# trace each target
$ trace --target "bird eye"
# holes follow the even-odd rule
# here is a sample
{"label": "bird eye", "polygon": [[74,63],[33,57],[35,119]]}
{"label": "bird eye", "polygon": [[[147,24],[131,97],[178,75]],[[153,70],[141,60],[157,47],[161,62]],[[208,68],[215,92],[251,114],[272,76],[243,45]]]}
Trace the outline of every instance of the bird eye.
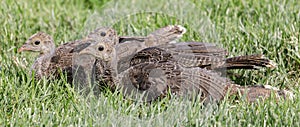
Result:
{"label": "bird eye", "polygon": [[39,45],[40,43],[40,41],[35,41],[34,43],[35,45]]}
{"label": "bird eye", "polygon": [[98,49],[98,51],[103,51],[104,49],[104,47],[103,46],[99,46]]}
{"label": "bird eye", "polygon": [[105,35],[106,37],[106,33],[105,32],[101,32],[100,35],[104,37]]}

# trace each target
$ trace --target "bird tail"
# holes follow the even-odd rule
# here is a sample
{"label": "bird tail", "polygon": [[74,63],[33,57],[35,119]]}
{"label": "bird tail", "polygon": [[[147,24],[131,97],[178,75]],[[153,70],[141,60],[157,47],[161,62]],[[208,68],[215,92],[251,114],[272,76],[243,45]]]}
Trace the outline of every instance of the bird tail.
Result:
{"label": "bird tail", "polygon": [[253,86],[244,86],[234,85],[230,85],[230,88],[226,88],[229,93],[229,96],[231,96],[235,95],[236,97],[241,96],[241,97],[245,97],[246,100],[251,103],[255,102],[258,100],[263,100],[272,97],[272,95],[276,95],[274,97],[277,99],[283,98],[284,99],[288,99],[292,100],[294,97],[293,93],[289,91],[285,90],[280,90],[274,87],[267,85],[263,86],[259,85]]}
{"label": "bird tail", "polygon": [[225,60],[225,64],[224,64],[219,67],[216,68],[219,69],[225,69],[223,68],[230,69],[258,69],[262,67],[274,68],[276,67],[276,63],[264,57],[263,55],[259,54],[253,54],[255,55],[250,55],[240,56],[228,58]]}
{"label": "bird tail", "polygon": [[170,25],[163,27],[156,30],[151,33],[146,37],[132,36],[120,36],[119,39],[119,43],[131,42],[132,41],[141,42],[145,42],[146,47],[150,47],[155,46],[166,44],[174,42],[182,37],[186,32],[186,28],[180,25]]}

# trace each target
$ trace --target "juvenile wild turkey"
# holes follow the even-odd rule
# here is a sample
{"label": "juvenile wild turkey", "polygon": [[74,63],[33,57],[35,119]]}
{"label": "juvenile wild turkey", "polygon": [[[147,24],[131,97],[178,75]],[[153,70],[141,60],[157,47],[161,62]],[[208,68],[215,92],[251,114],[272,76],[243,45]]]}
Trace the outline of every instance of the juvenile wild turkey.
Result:
{"label": "juvenile wild turkey", "polygon": [[[185,95],[192,91],[197,93],[201,93],[201,97],[205,100],[210,101],[218,101],[222,99],[228,91],[232,96],[241,93],[246,94],[248,101],[252,102],[260,97],[265,98],[270,96],[273,91],[276,95],[285,97],[290,94],[286,91],[275,90],[262,87],[242,87],[234,83],[225,77],[222,77],[213,71],[194,66],[186,67],[179,63],[173,56],[174,54],[168,52],[160,48],[156,47],[147,48],[142,50],[137,53],[130,59],[130,65],[127,69],[120,71],[118,67],[119,62],[117,57],[119,57],[118,52],[116,48],[109,50],[112,46],[106,41],[95,43],[80,51],[80,54],[90,54],[101,59],[102,63],[96,66],[102,68],[100,75],[105,77],[104,80],[109,80],[112,84],[111,88],[123,87],[127,88],[130,92],[124,92],[129,94],[135,90],[138,92],[145,92],[149,95],[145,99],[150,101],[160,96],[164,96],[169,91],[177,95]],[[257,64],[260,66],[273,66],[267,59],[263,59],[263,64]],[[213,56],[215,55],[210,54],[209,54],[203,56]],[[250,66],[256,66],[255,61],[254,64]],[[248,58],[244,56],[240,58]],[[258,57],[259,61],[262,58]]]}
{"label": "juvenile wild turkey", "polygon": [[48,69],[52,66],[50,61],[55,54],[55,45],[53,41],[53,38],[47,34],[43,32],[38,32],[30,37],[25,43],[23,46],[18,49],[18,52],[27,51],[37,52],[41,53],[39,55],[33,64],[31,68],[31,70],[35,70],[35,74],[36,78],[39,78],[43,76],[48,75],[52,69]]}

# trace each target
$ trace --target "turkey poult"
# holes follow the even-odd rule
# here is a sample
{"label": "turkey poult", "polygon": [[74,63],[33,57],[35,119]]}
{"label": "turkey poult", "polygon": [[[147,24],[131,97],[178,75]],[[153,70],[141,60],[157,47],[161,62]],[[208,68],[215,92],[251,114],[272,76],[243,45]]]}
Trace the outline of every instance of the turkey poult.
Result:
{"label": "turkey poult", "polygon": [[30,37],[18,50],[18,52],[27,51],[38,52],[39,54],[38,58],[36,59],[31,68],[31,70],[35,70],[35,75],[37,78],[40,77],[47,75],[51,69],[49,69],[51,62],[50,62],[52,57],[55,55],[55,45],[53,41],[53,38],[47,34],[43,32],[38,32]]}
{"label": "turkey poult", "polygon": [[[268,98],[273,91],[276,97],[290,97],[291,94],[287,91],[281,90],[275,90],[258,86],[245,87],[235,84],[227,78],[221,76],[213,70],[208,70],[204,68],[196,67],[184,67],[175,59],[174,61],[172,54],[168,54],[167,52],[156,47],[147,48],[135,54],[130,60],[130,67],[121,71],[118,68],[118,54],[116,49],[111,49],[113,43],[105,41],[101,42],[95,43],[82,50],[79,54],[89,54],[99,58],[107,64],[101,65],[105,72],[111,72],[106,75],[107,77],[111,76],[109,80],[118,89],[119,87],[125,90],[125,94],[129,94],[133,91],[141,92],[146,92],[148,96],[145,99],[149,101],[165,95],[170,91],[172,93],[178,95],[185,95],[196,92],[201,95],[202,99],[209,102],[222,100],[227,92],[231,96],[240,93],[244,94],[249,102],[253,102],[257,99],[262,98]],[[267,61],[265,66],[274,66]],[[152,52],[156,50],[160,52]]]}
{"label": "turkey poult", "polygon": [[[209,70],[214,70],[218,71],[221,69],[235,69],[239,68],[246,69],[256,69],[260,67],[273,67],[277,66],[269,59],[263,57],[263,55],[255,55],[241,56],[226,58],[225,57],[227,53],[225,49],[217,47],[215,44],[209,43],[191,42],[171,43],[163,44],[153,47],[145,48],[141,48],[140,44],[143,44],[144,41],[139,42],[134,40],[137,38],[132,38],[131,40],[126,42],[120,43],[114,46],[115,43],[107,41],[98,44],[98,49],[93,48],[85,49],[80,54],[86,54],[83,52],[93,52],[102,57],[96,63],[96,68],[97,68],[95,72],[97,77],[96,79],[104,81],[103,85],[107,84],[112,89],[114,89],[113,83],[106,83],[108,82],[112,82],[111,71],[112,60],[116,68],[114,73],[120,73],[124,71],[138,62],[163,61],[171,61],[176,62],[180,65],[187,68],[192,67],[196,67],[205,68]],[[97,50],[104,50],[100,52]],[[96,46],[96,42],[94,45]]]}

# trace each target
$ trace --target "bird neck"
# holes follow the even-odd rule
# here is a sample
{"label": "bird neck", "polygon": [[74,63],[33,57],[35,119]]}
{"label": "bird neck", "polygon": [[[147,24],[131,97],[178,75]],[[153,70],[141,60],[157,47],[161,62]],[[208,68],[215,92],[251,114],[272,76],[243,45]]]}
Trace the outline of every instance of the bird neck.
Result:
{"label": "bird neck", "polygon": [[47,56],[51,56],[55,53],[56,47],[55,49],[55,45],[52,45],[48,47],[43,50],[41,51],[43,52],[41,52],[39,57]]}
{"label": "bird neck", "polygon": [[46,54],[41,54],[34,62],[31,67],[31,71],[30,71],[32,74],[32,71],[35,71],[35,76],[39,78],[40,78],[46,74],[48,69],[49,68],[51,59],[54,54],[53,52],[52,54],[50,53]]}

